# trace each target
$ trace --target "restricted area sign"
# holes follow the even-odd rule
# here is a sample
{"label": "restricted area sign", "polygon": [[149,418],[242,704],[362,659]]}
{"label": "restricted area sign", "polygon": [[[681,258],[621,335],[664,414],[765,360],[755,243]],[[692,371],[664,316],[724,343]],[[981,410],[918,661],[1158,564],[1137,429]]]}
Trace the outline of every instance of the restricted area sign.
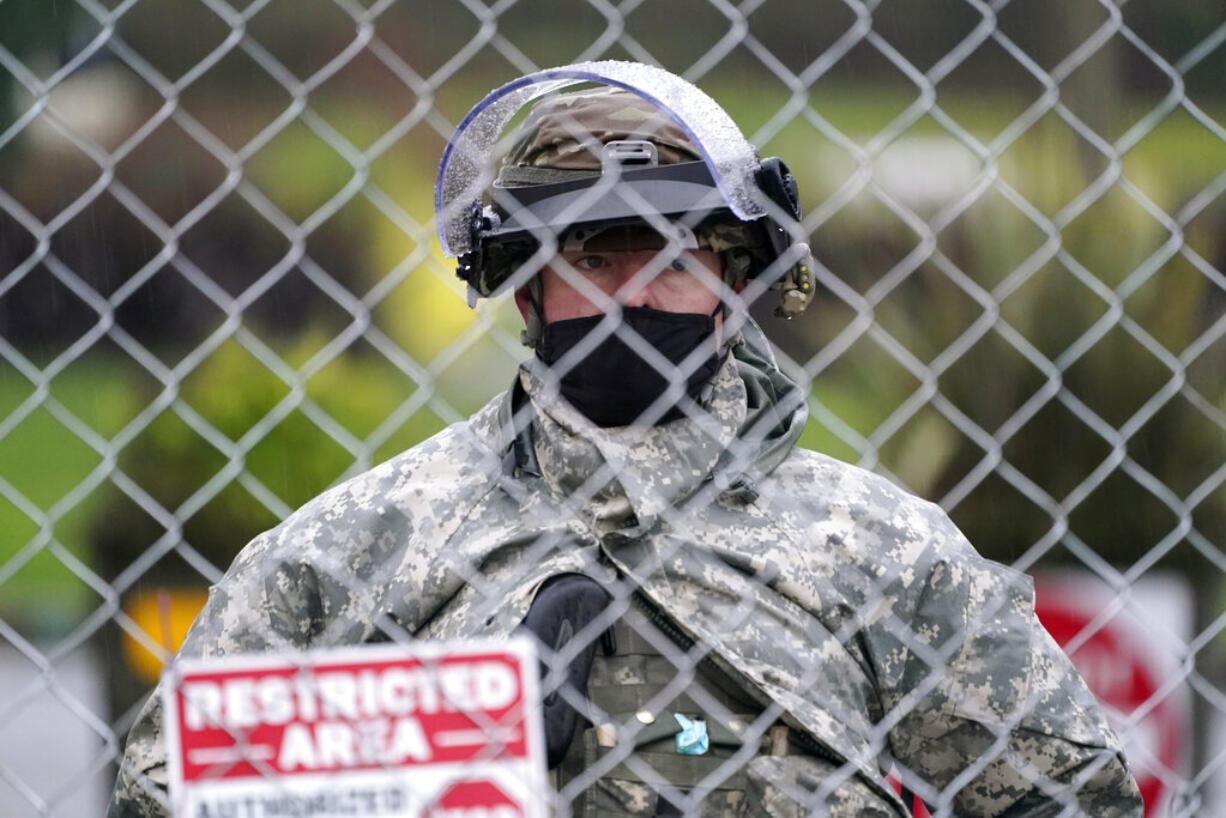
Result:
{"label": "restricted area sign", "polygon": [[176,662],[164,676],[163,693],[172,807],[179,818],[233,818],[395,816],[402,818],[544,818],[547,788],[536,661],[526,640],[497,643],[415,643],[411,645],[373,646],[279,656],[241,656]]}

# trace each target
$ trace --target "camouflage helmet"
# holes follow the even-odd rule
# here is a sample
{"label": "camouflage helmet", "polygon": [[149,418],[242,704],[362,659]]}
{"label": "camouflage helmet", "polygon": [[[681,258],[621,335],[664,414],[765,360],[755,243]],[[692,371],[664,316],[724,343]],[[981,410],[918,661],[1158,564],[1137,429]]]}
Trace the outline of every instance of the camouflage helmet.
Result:
{"label": "camouflage helmet", "polygon": [[[741,220],[728,208],[700,151],[673,117],[639,95],[615,87],[551,95],[535,105],[517,131],[489,192],[489,205],[474,215],[472,250],[460,256],[457,275],[470,285],[470,294],[487,297],[509,286],[533,285],[536,272],[548,259],[536,255],[546,244],[549,250],[663,249],[671,244],[683,250],[702,249],[720,253],[725,283],[731,286],[771,268],[782,297],[777,314],[792,318],[810,303],[815,289],[808,247],[790,253],[791,263],[771,265],[795,243],[775,219]],[[800,214],[794,183],[779,159],[760,162],[758,188],[799,222]],[[525,341],[531,345],[538,331],[531,320]]]}

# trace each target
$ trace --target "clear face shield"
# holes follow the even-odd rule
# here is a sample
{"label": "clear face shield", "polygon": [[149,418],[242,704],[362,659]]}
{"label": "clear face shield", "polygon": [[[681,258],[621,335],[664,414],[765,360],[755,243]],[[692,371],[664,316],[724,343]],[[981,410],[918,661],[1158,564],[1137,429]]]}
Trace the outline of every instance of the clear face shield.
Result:
{"label": "clear face shield", "polygon": [[770,215],[754,177],[761,164],[754,149],[719,105],[697,87],[662,69],[635,63],[603,61],[570,65],[531,74],[496,89],[474,107],[457,128],[440,162],[435,191],[436,224],[441,244],[448,257],[458,257],[474,249],[483,196],[494,184],[493,154],[506,126],[523,107],[546,95],[583,83],[597,83],[625,90],[649,102],[672,119],[682,129],[701,156],[711,183],[720,194],[720,204],[745,222]]}

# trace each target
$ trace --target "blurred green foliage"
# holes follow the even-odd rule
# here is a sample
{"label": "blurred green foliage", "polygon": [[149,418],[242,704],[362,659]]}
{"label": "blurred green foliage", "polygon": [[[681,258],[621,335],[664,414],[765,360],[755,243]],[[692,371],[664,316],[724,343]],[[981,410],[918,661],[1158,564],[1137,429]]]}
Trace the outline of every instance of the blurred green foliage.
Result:
{"label": "blurred green foliage", "polygon": [[[114,456],[120,472],[146,495],[140,500],[156,509],[157,519],[130,497],[123,497],[111,477],[95,488],[104,457],[41,406],[0,441],[0,474],[35,510],[52,515],[50,532],[66,551],[108,583],[166,533],[168,520],[181,525],[183,541],[147,573],[141,583],[205,581],[183,554],[190,548],[222,571],[243,543],[340,478],[384,459],[443,428],[444,422],[427,404],[388,429],[388,418],[414,396],[415,385],[379,355],[351,351],[334,359],[308,379],[282,381],[235,341],[227,341],[177,386],[175,402],[150,421],[136,412],[160,397],[132,360],[93,354],[51,382],[50,393],[55,402],[94,430],[90,440]],[[0,587],[0,616],[23,622],[33,601],[56,599],[47,628],[71,623],[102,600],[53,550],[41,549],[17,563],[13,558],[40,540],[40,526],[12,502],[0,498],[0,562],[11,575]],[[7,414],[32,396],[34,388],[9,368],[0,371],[0,408]],[[330,418],[355,452],[338,444],[302,412],[305,405]],[[319,342],[308,332],[297,349],[317,348]],[[286,361],[292,366],[302,355],[291,350]],[[248,486],[272,503],[270,509]]]}
{"label": "blurred green foliage", "polygon": [[[176,403],[145,428],[121,454],[118,467],[149,492],[160,506],[183,517],[183,540],[223,571],[240,545],[347,474],[356,473],[441,429],[444,422],[426,405],[397,426],[378,435],[373,446],[365,443],[399,407],[411,400],[417,388],[380,356],[350,352],[338,357],[307,379],[291,374],[288,384],[234,340],[226,341],[181,383]],[[319,347],[319,340],[309,333],[284,356],[290,368],[302,363],[303,351]],[[125,552],[111,557],[119,569],[149,544],[116,542],[112,546]],[[316,424],[308,413],[329,418],[326,428],[354,448],[343,446]],[[150,574],[151,581],[183,570],[175,562]],[[217,480],[227,484],[218,492]]]}
{"label": "blurred green foliage", "polygon": [[[183,534],[140,582],[204,580],[185,550],[192,549],[221,570],[247,539],[336,481],[412,445],[445,424],[429,403],[389,428],[386,420],[419,396],[414,378],[361,340],[328,359],[327,346],[354,318],[345,312],[296,311],[289,301],[250,323],[263,349],[284,361],[277,374],[234,339],[225,341],[174,385],[173,404],[148,422],[136,413],[165,394],[165,387],[121,354],[89,354],[52,380],[48,394],[105,440],[124,440],[115,463],[161,509],[159,521],[106,480],[56,519],[52,533],[65,548],[108,582],[164,536],[171,518]],[[874,306],[873,319],[923,364],[932,364],[967,331],[977,340],[938,377],[939,393],[989,437],[1011,423],[1001,451],[1023,476],[1059,504],[1112,450],[1059,399],[1030,405],[1049,378],[1009,341],[1019,339],[1055,360],[1108,312],[1108,305],[1056,259],[1047,259],[1027,282],[997,292],[1011,335],[972,329],[984,307],[928,260]],[[983,462],[987,453],[930,405],[884,436],[880,428],[922,385],[878,340],[864,335],[816,376],[813,395],[828,412],[812,419],[802,444],[883,469],[925,496],[940,499]],[[370,207],[351,204],[326,224],[313,251],[359,295],[417,251],[420,263],[379,300],[374,319],[413,360],[426,364],[451,350],[473,322],[435,246],[425,250]],[[36,506],[49,510],[103,467],[103,457],[41,406],[0,441],[0,474]],[[989,191],[937,237],[940,253],[988,294],[1043,247],[1046,235],[1001,195]],[[814,247],[822,264],[854,291],[865,295],[917,244],[915,232],[872,197],[862,196],[815,231]],[[1173,377],[1157,358],[1117,326],[1065,372],[1061,385],[1112,426],[1122,425]],[[1132,199],[1116,190],[1064,228],[1061,248],[1109,287],[1118,285],[1161,246],[1169,234]],[[1129,321],[1178,355],[1220,314],[1221,293],[1185,260],[1177,256],[1122,301]],[[1171,513],[1131,479],[1117,474],[1071,514],[1078,535],[1119,564],[1137,560],[1176,523]],[[1226,458],[1221,435],[1177,396],[1125,446],[1130,455],[1177,492],[1189,492]],[[1208,166],[1222,166],[1222,146],[1187,119],[1169,122],[1126,157],[1126,170],[1163,209],[1176,208],[1196,193]],[[323,144],[297,127],[265,148],[249,176],[261,189],[275,190],[280,208],[298,220],[307,218],[347,183],[345,169]],[[1090,182],[1068,131],[1049,121],[1026,136],[1001,159],[1001,173],[1042,213],[1051,218]],[[983,552],[1014,560],[1052,528],[1051,514],[998,475],[990,475],[955,507],[955,516]],[[0,587],[0,615],[12,616],[32,600],[53,593],[67,622],[99,598],[50,551],[42,550]],[[431,376],[438,397],[460,417],[504,385],[514,361],[481,337],[470,351]],[[783,325],[764,319],[789,356],[803,365],[856,321],[856,311],[828,292],[809,320]],[[799,132],[784,132],[768,147],[794,164],[811,207],[833,193],[844,179],[830,172],[832,157]],[[822,111],[831,119],[871,127],[895,102],[858,89],[832,96]],[[410,211],[428,208],[432,155],[399,164],[398,200]],[[1190,381],[1226,409],[1226,363],[1220,343],[1191,364]],[[8,532],[1,563],[39,534],[38,526],[9,502],[0,500],[0,524]],[[35,387],[10,368],[0,380],[0,415],[30,399]],[[1008,120],[989,101],[952,97],[948,108],[979,111],[979,127],[989,130]],[[1221,251],[1215,221],[1187,224],[1189,241],[1211,258]],[[722,94],[730,109],[752,119],[772,103]],[[1219,491],[1197,510],[1196,519],[1219,525],[1224,505]],[[513,332],[514,313],[504,304],[497,320]],[[936,131],[929,121],[916,129],[923,136]]]}
{"label": "blurred green foliage", "polygon": [[[75,622],[91,599],[95,605],[100,600],[65,563],[64,555],[88,565],[93,562],[92,532],[108,517],[108,509],[90,489],[104,467],[103,456],[57,418],[45,403],[39,406],[35,387],[11,367],[0,364],[0,416],[15,417],[20,410],[24,419],[0,441],[0,476],[18,496],[10,500],[0,495],[0,568],[6,580],[0,586],[0,616],[12,616],[18,622],[28,623],[30,610],[39,610],[42,628],[62,629]],[[140,409],[140,397],[126,385],[121,368],[109,361],[97,360],[76,364],[52,382],[46,394],[56,407],[69,413],[87,428],[83,430],[97,443],[119,432]],[[28,508],[39,517],[37,521],[25,512]],[[54,542],[55,548],[36,548]]]}
{"label": "blurred green foliage", "polygon": [[[946,261],[970,276],[969,293],[928,260],[874,306],[874,321],[924,364],[945,366],[936,381],[945,409],[930,403],[885,437],[880,426],[907,400],[924,394],[922,382],[870,338],[861,338],[848,353],[818,375],[813,394],[851,429],[848,435],[814,422],[804,442],[851,460],[867,456],[922,495],[952,505],[954,518],[982,552],[1004,561],[1069,558],[1062,547],[1049,547],[1069,526],[1072,538],[1121,567],[1162,554],[1167,565],[1196,573],[1208,564],[1185,544],[1171,552],[1186,500],[1191,523],[1212,540],[1226,522],[1226,492],[1213,481],[1226,457],[1224,430],[1196,406],[1201,400],[1226,411],[1226,345],[1216,333],[1226,307],[1226,293],[1175,248],[1170,229],[1117,186],[1074,217],[1065,209],[1094,179],[1094,170],[1079,164],[1073,134],[1048,121],[1020,140],[1001,160],[1001,175],[1055,225],[1056,244],[1002,196],[990,191],[938,237],[936,246]],[[1223,145],[1198,124],[1174,116],[1125,157],[1124,174],[1157,208],[1175,213],[1226,167]],[[919,236],[879,205],[861,219],[847,212],[814,238],[818,257],[843,281],[864,295],[916,245]],[[1182,239],[1209,264],[1220,265],[1225,248],[1220,237],[1226,213],[1214,206],[1180,224]],[[818,344],[790,338],[789,350],[801,362],[835,338],[857,315],[829,297],[818,306]],[[988,330],[974,323],[984,315],[983,296],[999,299],[1002,324]],[[971,439],[949,419],[950,413],[977,426],[981,439]],[[1028,264],[1034,273],[1015,284],[1009,275]],[[1111,471],[1125,453],[1139,467]],[[955,360],[946,357],[951,345],[966,344]],[[1040,355],[1060,364],[1061,373],[1041,362]],[[962,480],[985,478],[969,492]],[[1009,474],[992,470],[1003,456]]]}
{"label": "blurred green foliage", "polygon": [[[248,539],[342,477],[384,460],[474,409],[508,384],[515,356],[477,325],[431,232],[433,176],[445,142],[437,123],[416,119],[428,107],[454,123],[488,90],[520,72],[485,48],[433,87],[405,81],[364,51],[310,93],[311,123],[299,118],[235,164],[259,207],[235,195],[228,168],[174,121],[162,124],[116,166],[114,175],[168,225],[180,228],[178,264],[162,266],[114,311],[115,322],[176,374],[163,381],[107,340],[56,374],[44,394],[15,369],[0,363],[0,419],[35,405],[0,441],[0,476],[25,500],[0,498],[0,617],[12,622],[37,609],[46,628],[66,628],[102,598],[66,564],[74,560],[109,583],[145,554],[157,558],[137,584],[206,581],[208,563],[221,570]],[[1177,214],[1226,170],[1226,144],[1185,110],[1175,109],[1123,155],[1120,170],[1136,197],[1118,185],[1076,216],[1070,206],[1109,167],[1055,113],[1046,114],[998,156],[999,176],[1033,211],[990,189],[948,220],[943,215],[974,183],[906,204],[920,221],[940,219],[935,256],[911,268],[909,256],[924,236],[872,193],[861,192],[817,226],[811,239],[818,259],[845,291],[825,293],[802,322],[763,322],[797,367],[809,366],[817,408],[801,443],[887,472],[926,497],[952,504],[955,519],[987,556],[1029,563],[1031,546],[1068,525],[1074,537],[1121,567],[1141,561],[1178,524],[1173,505],[1193,497],[1192,522],[1211,538],[1226,530],[1226,493],[1211,478],[1226,458],[1226,437],[1185,394],[1176,393],[1151,414],[1148,400],[1183,386],[1144,337],[1185,358],[1188,387],[1226,413],[1226,343],[1195,344],[1226,312],[1224,293],[1185,256],[1164,257],[1170,231],[1146,207]],[[783,155],[796,173],[811,213],[868,169],[811,123],[817,116],[862,145],[906,113],[918,93],[888,62],[861,45],[809,91],[810,119],[774,122],[793,94],[742,49],[733,52],[700,81],[769,155]],[[253,144],[292,105],[291,97],[248,55],[235,49],[179,97],[180,106],[232,152]],[[106,193],[52,238],[58,257],[106,298],[152,261],[164,242]],[[939,109],[983,145],[992,145],[1042,92],[1008,55],[984,46],[938,88]],[[299,79],[323,68],[349,44],[356,26],[329,0],[280,0],[255,14],[249,31]],[[229,31],[202,3],[169,1],[134,5],[115,30],[173,80],[221,45]],[[24,137],[0,149],[0,187],[47,221],[96,182],[100,169],[73,149]],[[380,20],[379,35],[420,77],[429,77],[482,31],[480,21],[453,2],[394,5]],[[97,316],[41,269],[5,296],[29,306],[17,348],[40,367],[56,360]],[[583,4],[551,0],[512,7],[499,29],[541,65],[573,61],[605,22]],[[40,66],[98,34],[74,3],[0,2],[0,45]],[[789,68],[801,71],[851,23],[844,3],[826,3],[822,26],[804,27],[787,4],[765,4],[750,16],[751,33]],[[680,12],[678,4],[642,4],[626,17],[627,31],[677,70],[700,57],[727,28],[701,0],[687,39],[663,23]],[[1160,104],[1163,91],[1132,51],[1101,71],[1116,83],[1105,129],[1116,140]],[[883,14],[875,26],[924,70],[965,34],[961,17]],[[1209,29],[1198,4],[1181,0],[1161,14],[1129,4],[1125,21],[1143,20],[1156,48],[1175,60]],[[909,145],[954,144],[931,114],[919,117],[871,168],[883,179],[891,162],[922,178],[939,154],[897,155]],[[1026,20],[1061,20],[1055,0],[1026,18],[1012,3],[1000,25],[1049,68],[1067,43]],[[1215,203],[1178,224],[1185,246],[1220,268],[1226,212]],[[1187,90],[1218,124],[1226,120],[1218,79],[1224,48],[1189,75]],[[0,261],[14,266],[37,250],[28,232],[0,215]],[[29,99],[11,78],[0,79],[0,132]],[[1115,470],[1095,489],[1097,467],[1124,453],[1168,489],[1167,496],[1138,471]],[[245,345],[223,328],[233,300],[256,291],[241,313]],[[517,333],[515,309],[504,302],[484,314],[512,339]],[[138,80],[134,110],[147,117],[163,100]],[[1116,442],[1083,420],[1090,412],[1132,436]],[[896,357],[898,351],[940,372],[928,385]],[[1182,546],[1166,562],[1194,574],[1203,563]],[[1003,324],[986,326],[984,305],[995,299]],[[182,362],[201,343],[213,351],[192,368]],[[86,441],[64,422],[66,412],[89,428]],[[109,137],[111,146],[137,130],[139,119]],[[1130,277],[1153,260],[1154,272],[1144,283]],[[819,367],[820,355],[846,344],[847,350]],[[1064,365],[1058,381],[1039,355]],[[856,328],[870,315],[878,329],[865,335]],[[1080,338],[1097,342],[1072,360]],[[969,438],[949,416],[980,430]],[[545,23],[566,19],[565,34]]]}

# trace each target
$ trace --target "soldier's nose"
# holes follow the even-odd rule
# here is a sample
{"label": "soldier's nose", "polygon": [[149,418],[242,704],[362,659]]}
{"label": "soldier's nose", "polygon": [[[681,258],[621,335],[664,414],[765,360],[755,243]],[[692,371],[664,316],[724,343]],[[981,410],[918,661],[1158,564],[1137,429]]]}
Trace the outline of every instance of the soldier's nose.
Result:
{"label": "soldier's nose", "polygon": [[637,261],[623,264],[620,269],[620,281],[618,291],[619,300],[626,306],[636,307],[647,306],[654,306],[650,303],[651,293],[651,277],[639,274],[645,264]]}

